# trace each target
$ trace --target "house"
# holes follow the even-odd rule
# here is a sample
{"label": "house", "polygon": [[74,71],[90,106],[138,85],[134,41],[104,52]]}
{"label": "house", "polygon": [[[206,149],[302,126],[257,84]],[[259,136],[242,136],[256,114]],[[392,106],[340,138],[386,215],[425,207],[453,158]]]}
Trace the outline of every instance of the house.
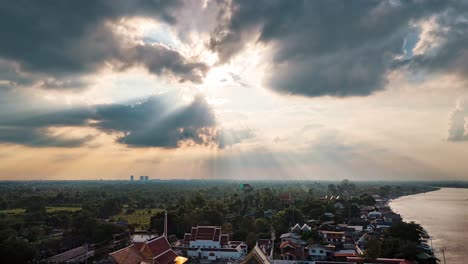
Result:
{"label": "house", "polygon": [[341,232],[333,231],[319,230],[319,234],[324,240],[325,241],[332,244],[343,243],[344,243],[346,239],[345,235],[345,232],[339,231]]}
{"label": "house", "polygon": [[324,246],[319,244],[311,244],[313,245],[308,245],[307,249],[308,249],[309,260],[314,260],[312,261],[319,260],[329,260],[333,255],[334,249],[329,247]]}
{"label": "house", "polygon": [[257,244],[252,250],[246,257],[242,263],[243,264],[273,264],[273,261]]}
{"label": "house", "polygon": [[300,233],[302,230],[301,226],[297,223],[296,224],[296,225],[291,228],[291,232],[296,233]]}
{"label": "house", "polygon": [[246,242],[240,241],[229,241],[229,234],[221,234],[221,228],[214,226],[198,226],[196,227],[192,227],[191,233],[185,233],[183,241],[183,247],[179,248],[186,251],[188,257],[199,258],[206,258],[210,260],[225,259],[239,259],[246,255],[248,250]]}
{"label": "house", "polygon": [[340,202],[338,202],[334,204],[334,208],[338,210],[343,210],[344,209],[344,205]]}
{"label": "house", "polygon": [[280,238],[282,243],[288,241],[295,243],[295,244],[306,245],[307,243],[301,239],[300,240],[300,235],[296,233],[285,233],[280,236]]}
{"label": "house", "polygon": [[[372,260],[372,263],[375,264],[411,264],[414,262],[407,260],[403,259],[387,258],[378,258],[374,260]],[[363,258],[359,257],[358,257],[347,257],[345,261],[350,262],[358,264],[363,264],[368,262]]]}
{"label": "house", "polygon": [[265,254],[270,255],[272,249],[274,245],[273,246],[273,241],[269,239],[260,239],[256,241],[256,246],[262,250]]}
{"label": "house", "polygon": [[277,213],[277,211],[272,209],[267,209],[269,210],[264,211],[264,217],[268,219],[271,219],[273,215]]}
{"label": "house", "polygon": [[358,255],[358,253],[353,249],[342,249],[344,250],[339,250],[334,252],[334,256],[336,260],[341,261],[346,261],[348,257],[357,257]]}
{"label": "house", "polygon": [[329,212],[327,212],[323,214],[325,215],[323,216],[330,218],[334,218],[334,214]]}
{"label": "house", "polygon": [[88,245],[84,245],[64,252],[51,257],[45,260],[45,263],[77,263],[86,261],[86,260],[94,255],[94,251],[89,249]]}
{"label": "house", "polygon": [[188,259],[180,256],[174,251],[173,251],[165,235],[159,237],[153,238],[142,243],[135,243],[129,246],[111,253],[109,254],[112,261],[116,264],[139,264],[143,262],[151,264],[181,264],[185,263]]}
{"label": "house", "polygon": [[369,212],[367,215],[368,218],[372,220],[379,219],[383,218],[382,217],[382,213],[381,213],[377,211],[371,211],[373,212]]}
{"label": "house", "polygon": [[284,260],[305,260],[306,258],[306,253],[305,248],[303,244],[298,244],[288,240],[284,241],[280,245],[281,258]]}

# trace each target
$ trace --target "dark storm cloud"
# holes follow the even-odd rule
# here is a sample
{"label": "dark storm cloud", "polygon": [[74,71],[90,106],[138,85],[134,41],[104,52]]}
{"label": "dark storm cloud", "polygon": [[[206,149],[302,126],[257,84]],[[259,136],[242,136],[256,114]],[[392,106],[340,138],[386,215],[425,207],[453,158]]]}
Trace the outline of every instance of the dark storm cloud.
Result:
{"label": "dark storm cloud", "polygon": [[91,134],[80,138],[73,139],[65,138],[59,135],[53,135],[48,132],[46,128],[32,128],[26,129],[23,127],[4,127],[0,126],[0,142],[15,144],[26,145],[34,147],[77,147],[81,146],[94,138]]}
{"label": "dark storm cloud", "polygon": [[446,10],[452,1],[425,0],[419,1],[349,1],[343,0],[309,1],[266,1],[234,0],[225,12],[230,15],[220,16],[220,26],[213,32],[209,47],[218,53],[222,60],[226,61],[245,48],[246,42],[253,40],[272,45],[274,53],[271,63],[271,69],[266,81],[271,88],[282,93],[315,96],[329,95],[337,96],[367,95],[377,90],[382,89],[386,80],[386,74],[396,63],[396,57],[403,54],[402,48],[405,36],[411,31],[411,23]]}
{"label": "dark storm cloud", "polygon": [[458,1],[456,2],[452,2],[452,6],[443,12],[434,17],[439,27],[429,33],[441,41],[440,46],[434,50],[430,50],[426,54],[416,55],[408,64],[414,68],[422,68],[431,71],[446,73],[455,73],[466,79],[468,72],[468,1]]}
{"label": "dark storm cloud", "polygon": [[202,97],[196,97],[193,102],[188,105],[175,109],[170,109],[163,97],[152,97],[146,101],[132,106],[122,105],[116,105],[106,106],[98,108],[96,119],[98,121],[94,126],[105,131],[109,131],[124,132],[124,136],[120,137],[117,141],[130,146],[139,147],[155,147],[174,148],[178,146],[180,142],[189,141],[195,144],[204,145],[210,144],[213,139],[212,128],[216,125],[215,118],[213,111]]}
{"label": "dark storm cloud", "polygon": [[132,147],[149,147],[176,148],[184,144],[210,146],[222,148],[239,143],[245,139],[252,137],[252,132],[245,130],[222,130],[216,127],[216,119],[213,111],[202,96],[198,96],[189,104],[176,107],[177,99],[169,95],[151,96],[145,100],[131,104],[109,104],[55,111],[28,111],[24,113],[18,113],[13,116],[9,115],[0,116],[0,142],[26,145],[35,147],[42,146],[65,147],[75,147],[88,144],[95,136],[86,136],[80,139],[65,139],[65,135],[53,136],[47,128],[54,127],[91,127],[107,133],[117,133],[116,142]]}
{"label": "dark storm cloud", "polygon": [[[199,82],[207,69],[206,65],[199,63],[195,63],[184,57],[179,53],[159,45],[128,43],[112,32],[106,22],[115,21],[123,17],[142,16],[148,16],[173,24],[176,20],[171,13],[180,5],[179,1],[147,1],[99,0],[81,1],[67,0],[55,1],[51,0],[37,1],[19,1],[3,1],[0,7],[0,31],[2,41],[0,41],[0,58],[16,62],[20,65],[23,71],[55,78],[60,82],[62,78],[94,72],[105,63],[113,65],[116,70],[136,65],[144,66],[151,72],[157,74],[171,74],[183,81]],[[48,88],[62,88],[53,84]]]}

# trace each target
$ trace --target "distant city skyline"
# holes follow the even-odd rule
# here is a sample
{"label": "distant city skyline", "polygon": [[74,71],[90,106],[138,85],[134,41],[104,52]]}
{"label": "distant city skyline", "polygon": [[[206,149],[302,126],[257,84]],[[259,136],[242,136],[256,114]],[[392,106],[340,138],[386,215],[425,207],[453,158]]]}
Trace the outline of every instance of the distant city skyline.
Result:
{"label": "distant city skyline", "polygon": [[418,1],[243,1],[239,0],[141,1],[129,2],[104,0],[88,2],[64,0],[59,4],[42,1],[1,3],[0,12],[0,31],[3,35],[0,45],[0,180],[129,180],[129,176],[156,175],[160,179],[322,180],[468,180],[468,127],[468,2],[461,0],[439,1],[428,0]]}

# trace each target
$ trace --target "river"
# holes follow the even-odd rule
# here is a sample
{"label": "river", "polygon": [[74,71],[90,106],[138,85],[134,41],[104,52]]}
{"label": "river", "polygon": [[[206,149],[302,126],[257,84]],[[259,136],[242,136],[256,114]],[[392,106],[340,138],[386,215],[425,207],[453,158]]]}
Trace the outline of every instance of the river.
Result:
{"label": "river", "polygon": [[[440,190],[424,193],[400,197],[390,202],[390,206],[394,212],[399,213],[406,222],[413,221],[421,225],[429,234],[432,238],[433,247],[435,248],[437,257],[443,262],[443,258],[441,250],[445,247],[445,256],[447,264],[468,264],[468,189],[454,188],[442,188]],[[428,244],[431,243],[429,239]]]}

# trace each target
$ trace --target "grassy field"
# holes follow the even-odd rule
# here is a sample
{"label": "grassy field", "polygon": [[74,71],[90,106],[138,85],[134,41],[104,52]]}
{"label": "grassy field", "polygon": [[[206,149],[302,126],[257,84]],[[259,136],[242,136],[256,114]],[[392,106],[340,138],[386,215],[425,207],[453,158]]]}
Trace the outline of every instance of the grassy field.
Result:
{"label": "grassy field", "polygon": [[[60,211],[73,212],[81,210],[81,208],[79,207],[46,207],[46,212],[48,213],[52,213]],[[23,214],[25,211],[25,209],[19,208],[14,208],[16,209],[12,209],[0,210],[0,214],[7,214],[14,215]]]}
{"label": "grassy field", "polygon": [[7,214],[14,215],[23,214],[25,211],[25,209],[19,208],[14,208],[16,209],[12,209],[0,210],[0,214]]}
{"label": "grassy field", "polygon": [[51,213],[61,211],[73,212],[81,210],[81,207],[46,207],[46,211],[47,213]]}
{"label": "grassy field", "polygon": [[160,209],[139,209],[134,212],[130,214],[127,214],[125,208],[122,213],[117,215],[112,218],[114,221],[118,221],[123,220],[139,229],[145,229],[149,228],[151,216],[156,213]]}

